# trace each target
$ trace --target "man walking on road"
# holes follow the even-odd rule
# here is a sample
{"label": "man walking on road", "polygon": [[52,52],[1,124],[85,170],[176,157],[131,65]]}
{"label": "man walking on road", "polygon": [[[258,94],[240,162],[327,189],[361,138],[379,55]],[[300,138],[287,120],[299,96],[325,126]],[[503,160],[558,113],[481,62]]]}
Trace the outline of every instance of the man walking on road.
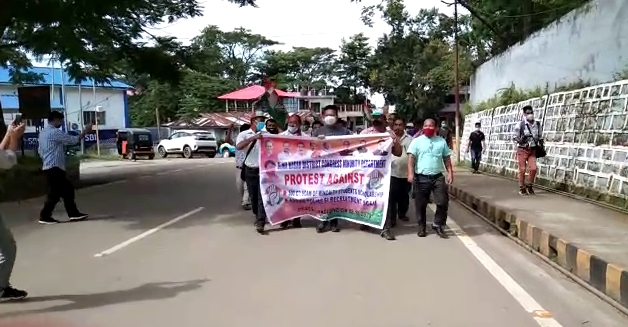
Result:
{"label": "man walking on road", "polygon": [[256,116],[251,119],[251,128],[239,134],[236,141],[236,149],[245,153],[242,166],[244,173],[245,181],[247,185],[253,212],[256,218],[255,223],[256,231],[260,234],[265,234],[265,226],[267,218],[263,204],[263,200],[261,197],[259,156],[262,133],[264,133],[266,117],[259,111]]}
{"label": "man walking on road", "polygon": [[409,220],[407,214],[409,207],[409,193],[412,185],[407,181],[408,175],[407,165],[408,157],[407,152],[412,141],[412,137],[405,132],[405,120],[401,118],[396,118],[393,125],[393,130],[402,148],[402,152],[400,156],[393,155],[391,166],[391,179],[387,218],[390,222],[390,227],[394,228],[396,224],[396,218],[405,222]]}
{"label": "man walking on road", "polygon": [[[323,120],[324,126],[323,126],[312,131],[312,137],[316,137],[323,139],[327,136],[335,136],[352,135],[352,132],[346,128],[337,125],[338,117],[338,107],[334,105],[328,105],[323,108]],[[330,226],[332,232],[338,232],[341,230],[338,226],[338,219],[332,219],[328,221],[321,221],[316,229],[318,233],[324,233],[328,226]]]}
{"label": "man walking on road", "polygon": [[[301,129],[302,121],[300,116],[296,114],[292,114],[288,119],[288,125],[286,130],[279,135],[296,136],[301,137],[308,136]],[[280,226],[284,229],[290,227],[297,228],[301,228],[302,226],[301,222],[301,218],[295,218],[294,220],[282,222]]]}
{"label": "man walking on road", "polygon": [[[403,149],[399,141],[400,141],[398,136],[390,127],[382,110],[374,110],[372,114],[373,121],[372,119],[373,126],[364,130],[359,134],[374,134],[389,133],[393,140],[393,146],[391,151],[394,156],[401,156],[403,153]],[[396,239],[391,229],[393,228],[396,221],[396,213],[394,218],[391,216],[388,210],[384,227],[379,235],[387,240],[394,240]],[[388,155],[387,152],[378,149],[372,154],[377,155],[379,150],[380,155]],[[369,226],[363,225],[359,226],[363,230],[367,230]],[[389,194],[389,202],[393,195]],[[391,187],[390,191],[392,194],[392,180],[391,183]],[[382,142],[383,145],[386,142]]]}
{"label": "man walking on road", "polygon": [[[27,297],[27,292],[12,287],[9,282],[13,269],[16,257],[16,243],[12,233],[4,223],[0,216],[0,300],[4,301],[9,300],[18,300]],[[17,164],[17,157],[15,151],[17,151],[21,142],[25,127],[23,123],[18,124],[14,122],[9,126],[6,134],[0,144],[0,169],[9,169]]]}
{"label": "man walking on road", "polygon": [[92,130],[92,125],[88,123],[80,135],[74,136],[64,133],[59,129],[63,123],[64,119],[64,114],[58,111],[51,111],[48,117],[48,125],[40,132],[39,139],[38,151],[43,163],[42,170],[46,176],[48,187],[48,194],[40,214],[39,224],[55,224],[60,222],[51,216],[57,203],[62,199],[68,216],[71,221],[78,221],[87,219],[88,215],[80,212],[75,203],[75,191],[71,181],[67,177],[65,169],[65,162],[66,158],[65,147],[78,144],[83,137]]}
{"label": "man walking on road", "polygon": [[[246,182],[242,178],[242,167],[246,152],[241,151],[236,148],[236,184],[241,200],[241,205],[244,210],[251,210],[251,203],[248,188]],[[246,132],[251,129],[251,125],[244,123],[240,128],[241,132],[236,136],[236,140],[239,139],[241,134]],[[231,137],[232,129],[230,128],[227,132],[226,138],[228,142],[231,142]],[[233,142],[237,144],[236,141]]]}
{"label": "man walking on road", "polygon": [[474,173],[479,173],[479,168],[482,154],[486,148],[485,145],[485,135],[481,130],[481,126],[480,122],[475,122],[475,130],[470,134],[468,142],[467,153],[470,153],[471,157],[471,165]]}
{"label": "man walking on road", "polygon": [[[417,219],[419,227],[418,236],[423,237],[427,236],[426,225],[426,213],[430,194],[433,193],[436,206],[435,216],[431,227],[441,238],[447,238],[443,227],[446,223],[449,202],[448,191],[448,184],[453,183],[453,170],[450,157],[452,153],[445,140],[436,134],[436,123],[434,119],[426,119],[423,126],[423,135],[413,140],[408,148],[408,163],[407,168],[408,182],[413,183],[413,191],[415,195],[415,200]],[[442,174],[445,170],[447,175]]]}
{"label": "man walking on road", "polygon": [[[536,160],[537,147],[541,145],[543,141],[542,137],[543,133],[540,122],[535,120],[532,106],[527,105],[522,108],[525,116],[525,120],[516,125],[513,131],[513,139],[517,145],[516,154],[518,165],[519,195],[534,195],[533,185],[537,171]],[[529,174],[527,182],[526,181],[526,165],[529,169]]]}

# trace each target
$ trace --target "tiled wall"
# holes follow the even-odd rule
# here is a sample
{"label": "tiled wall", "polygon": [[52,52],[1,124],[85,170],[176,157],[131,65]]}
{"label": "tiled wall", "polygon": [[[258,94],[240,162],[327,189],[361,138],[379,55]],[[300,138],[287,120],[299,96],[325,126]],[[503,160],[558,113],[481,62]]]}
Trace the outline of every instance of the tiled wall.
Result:
{"label": "tiled wall", "polygon": [[522,121],[522,107],[529,104],[534,108],[536,119],[542,122],[544,131],[543,135],[548,153],[547,157],[538,160],[538,175],[543,178],[582,186],[628,199],[628,129],[627,125],[628,110],[626,102],[628,98],[628,79],[567,92],[554,93],[540,98],[534,98],[518,103],[487,110],[465,116],[465,123],[463,133],[463,148],[465,150],[469,135],[474,129],[475,122],[480,121],[487,140],[487,151],[483,157],[483,163],[497,170],[516,171],[517,167],[514,154],[515,146],[512,133],[516,125]]}

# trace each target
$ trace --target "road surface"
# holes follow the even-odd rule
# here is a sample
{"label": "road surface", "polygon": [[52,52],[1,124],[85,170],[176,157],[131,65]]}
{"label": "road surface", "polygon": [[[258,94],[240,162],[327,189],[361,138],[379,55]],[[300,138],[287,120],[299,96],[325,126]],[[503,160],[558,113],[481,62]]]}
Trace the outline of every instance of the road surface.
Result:
{"label": "road surface", "polygon": [[[78,190],[77,198],[80,209],[91,214],[93,219],[85,222],[40,226],[36,222],[40,199],[0,205],[0,211],[13,230],[18,242],[18,257],[12,281],[15,286],[27,289],[31,296],[28,302],[0,304],[0,319],[44,320],[53,326],[128,327],[146,326],[159,327],[274,327],[281,326],[318,327],[405,327],[418,326],[459,327],[512,327],[565,326],[626,327],[628,319],[507,239],[500,236],[456,204],[452,204],[450,215],[455,234],[449,239],[439,239],[433,235],[420,239],[412,226],[397,230],[398,240],[389,243],[378,236],[347,225],[340,233],[316,234],[311,224],[300,230],[275,231],[264,237],[254,232],[252,213],[240,209],[234,183],[236,173],[232,159],[192,159],[154,166],[108,167],[117,182]],[[55,217],[65,218],[60,206]]]}

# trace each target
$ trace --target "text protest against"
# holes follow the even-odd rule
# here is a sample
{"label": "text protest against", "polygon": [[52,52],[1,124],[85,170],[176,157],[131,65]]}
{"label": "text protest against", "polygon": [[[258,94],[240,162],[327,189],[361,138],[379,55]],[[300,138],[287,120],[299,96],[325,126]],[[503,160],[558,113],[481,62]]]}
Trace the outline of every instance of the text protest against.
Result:
{"label": "text protest against", "polygon": [[300,137],[265,135],[262,140],[263,147],[260,154],[261,172],[260,179],[263,201],[270,223],[274,225],[297,217],[310,216],[320,220],[343,219],[378,228],[383,228],[387,207],[389,183],[392,140],[388,134],[376,134],[374,135],[357,135],[320,139]]}

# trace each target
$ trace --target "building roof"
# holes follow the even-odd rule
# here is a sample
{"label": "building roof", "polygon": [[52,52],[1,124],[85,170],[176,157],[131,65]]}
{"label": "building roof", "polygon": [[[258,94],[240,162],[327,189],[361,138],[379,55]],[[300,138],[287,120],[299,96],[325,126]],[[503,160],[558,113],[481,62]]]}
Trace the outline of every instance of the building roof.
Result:
{"label": "building roof", "polygon": [[[15,94],[4,94],[0,95],[0,103],[3,109],[15,109],[15,110],[19,109],[19,103],[18,96]],[[51,108],[54,109],[61,109],[64,107],[63,106],[60,102],[60,98],[56,98],[52,100],[51,104]]]}
{"label": "building roof", "polygon": [[[200,117],[189,124],[182,121],[176,121],[165,124],[161,126],[176,128],[207,128],[211,127],[216,128],[226,128],[233,124],[235,126],[239,126],[250,123],[251,118],[254,116],[254,112],[220,112],[218,113],[205,113],[200,115]],[[296,113],[303,119],[316,114],[309,111],[300,111]]]}
{"label": "building roof", "polygon": [[[37,84],[40,85],[62,85],[62,78],[65,86],[78,87],[78,83],[70,78],[68,74],[64,72],[61,68],[41,67],[33,67],[28,71],[41,74],[43,78],[43,82]],[[119,81],[112,81],[109,83],[101,84],[97,83],[96,87],[124,89],[129,89],[133,88],[129,85]],[[0,84],[11,84],[10,79],[9,69],[0,67]],[[93,80],[89,79],[81,82],[80,87],[93,87]]]}
{"label": "building roof", "polygon": [[[248,87],[225,94],[218,97],[218,99],[223,100],[237,100],[241,101],[252,100],[256,100],[262,96],[266,91],[265,87],[258,85],[253,85]],[[290,93],[277,89],[276,88],[276,93],[281,97],[291,97]]]}

